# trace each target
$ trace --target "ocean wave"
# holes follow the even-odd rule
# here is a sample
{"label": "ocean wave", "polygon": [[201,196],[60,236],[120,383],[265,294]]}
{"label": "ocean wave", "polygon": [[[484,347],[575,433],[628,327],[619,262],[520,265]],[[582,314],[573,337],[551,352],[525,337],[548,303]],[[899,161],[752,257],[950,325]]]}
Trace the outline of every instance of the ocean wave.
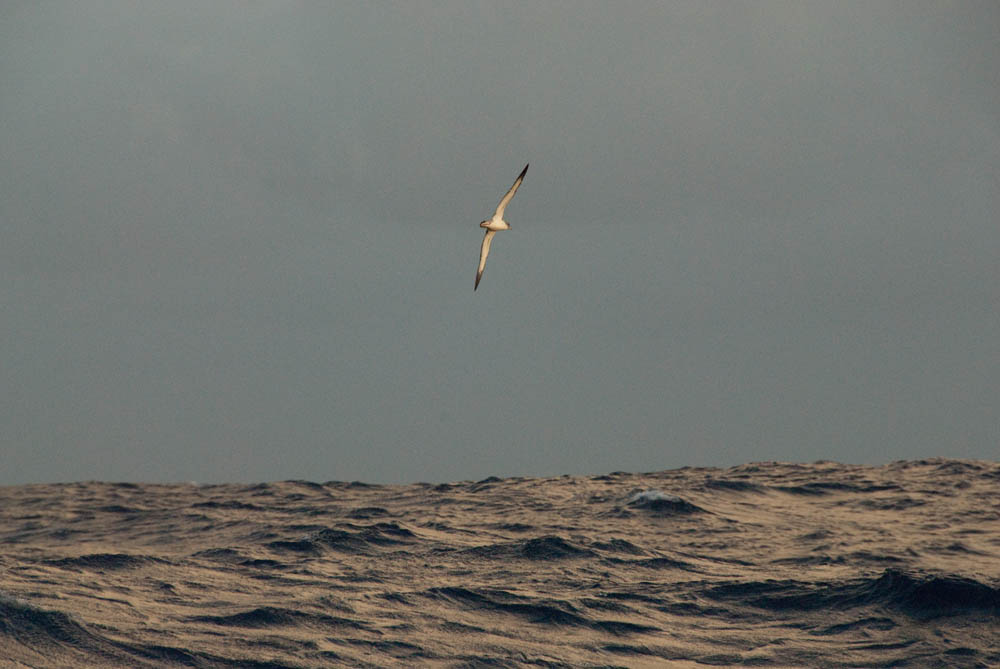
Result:
{"label": "ocean wave", "polygon": [[585,547],[577,545],[559,536],[550,535],[519,541],[473,547],[464,551],[468,555],[492,559],[500,559],[521,558],[531,560],[560,560],[570,558],[591,557],[595,555],[593,551]]}
{"label": "ocean wave", "polygon": [[701,513],[705,510],[678,496],[665,493],[660,490],[648,490],[637,492],[630,496],[626,504],[630,507],[641,509],[660,515],[680,515]]}
{"label": "ocean wave", "polygon": [[328,629],[332,630],[353,629],[359,630],[366,629],[367,625],[359,621],[323,614],[309,613],[298,610],[268,606],[226,615],[213,615],[193,616],[188,619],[192,622],[205,623],[225,627],[265,628],[278,627],[304,627],[312,629]]}
{"label": "ocean wave", "polygon": [[841,582],[761,581],[740,582],[711,586],[704,591],[704,595],[711,599],[778,611],[797,610],[805,611],[879,606],[899,610],[917,618],[929,618],[967,613],[1000,615],[1000,590],[970,578],[951,575],[919,575],[895,569],[888,569],[876,577],[867,577]]}
{"label": "ocean wave", "polygon": [[393,522],[388,523],[384,522],[362,527],[348,525],[348,529],[317,528],[308,534],[297,539],[271,541],[266,545],[271,549],[280,552],[289,552],[313,555],[320,555],[329,550],[348,553],[369,554],[382,547],[409,544],[416,540],[416,535],[411,531]]}
{"label": "ocean wave", "polygon": [[656,627],[629,621],[609,619],[597,619],[588,617],[582,609],[564,600],[528,597],[497,589],[471,589],[459,587],[442,587],[428,590],[425,594],[428,598],[440,600],[490,614],[507,614],[521,618],[533,624],[560,626],[584,627],[616,635],[627,635],[658,631]]}

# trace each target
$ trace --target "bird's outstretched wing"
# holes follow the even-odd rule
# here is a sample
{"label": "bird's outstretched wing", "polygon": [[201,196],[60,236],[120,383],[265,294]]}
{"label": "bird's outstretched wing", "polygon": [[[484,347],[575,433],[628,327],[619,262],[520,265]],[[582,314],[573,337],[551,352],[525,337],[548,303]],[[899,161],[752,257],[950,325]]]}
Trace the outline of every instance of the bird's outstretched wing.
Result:
{"label": "bird's outstretched wing", "polygon": [[529,166],[527,163],[526,165],[515,181],[509,191],[504,195],[499,204],[493,217],[498,217],[502,219],[504,211],[516,192],[523,180]]}
{"label": "bird's outstretched wing", "polygon": [[477,289],[483,273],[493,237],[495,234],[495,230],[487,230],[482,243],[479,264],[475,282],[474,290]]}

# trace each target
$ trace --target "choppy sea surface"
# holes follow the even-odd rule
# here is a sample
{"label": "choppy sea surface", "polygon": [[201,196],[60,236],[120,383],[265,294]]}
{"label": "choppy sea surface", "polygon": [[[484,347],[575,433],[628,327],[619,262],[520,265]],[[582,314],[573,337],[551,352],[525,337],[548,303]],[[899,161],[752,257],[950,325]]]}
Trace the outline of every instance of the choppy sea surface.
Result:
{"label": "choppy sea surface", "polygon": [[301,667],[691,667],[697,666],[822,667],[1000,667],[1000,463],[936,459],[875,466],[772,463],[579,477],[513,478],[444,484],[372,485],[355,482],[288,481],[250,485],[167,485],[91,482],[0,487],[0,667],[230,667],[270,669]]}

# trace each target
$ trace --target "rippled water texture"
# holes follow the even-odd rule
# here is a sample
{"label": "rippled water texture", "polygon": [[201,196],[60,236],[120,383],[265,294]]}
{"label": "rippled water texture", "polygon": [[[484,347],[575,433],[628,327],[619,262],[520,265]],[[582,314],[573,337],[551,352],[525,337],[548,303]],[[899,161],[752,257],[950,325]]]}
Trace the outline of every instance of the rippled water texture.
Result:
{"label": "rippled water texture", "polygon": [[0,664],[4,667],[433,667],[894,666],[1000,667],[1000,464],[930,459],[875,467],[760,463],[725,469],[688,468],[656,473],[576,477],[489,479],[478,482],[393,486],[292,481],[252,485],[158,485],[86,483],[0,487]]}

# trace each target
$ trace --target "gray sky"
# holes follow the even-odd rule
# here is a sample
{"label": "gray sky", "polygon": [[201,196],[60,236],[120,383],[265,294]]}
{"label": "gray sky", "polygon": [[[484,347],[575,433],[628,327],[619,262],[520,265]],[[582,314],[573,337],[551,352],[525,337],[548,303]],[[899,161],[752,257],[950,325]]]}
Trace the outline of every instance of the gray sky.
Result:
{"label": "gray sky", "polygon": [[[6,2],[0,12],[0,338],[0,484],[87,479],[149,481],[363,480],[397,482],[727,465],[757,460],[876,462],[932,456],[996,459],[1000,443],[1000,4],[984,2],[893,2],[473,3],[122,2]],[[483,221],[526,162],[532,167],[506,215],[514,230],[498,234],[479,291],[473,288]]]}

